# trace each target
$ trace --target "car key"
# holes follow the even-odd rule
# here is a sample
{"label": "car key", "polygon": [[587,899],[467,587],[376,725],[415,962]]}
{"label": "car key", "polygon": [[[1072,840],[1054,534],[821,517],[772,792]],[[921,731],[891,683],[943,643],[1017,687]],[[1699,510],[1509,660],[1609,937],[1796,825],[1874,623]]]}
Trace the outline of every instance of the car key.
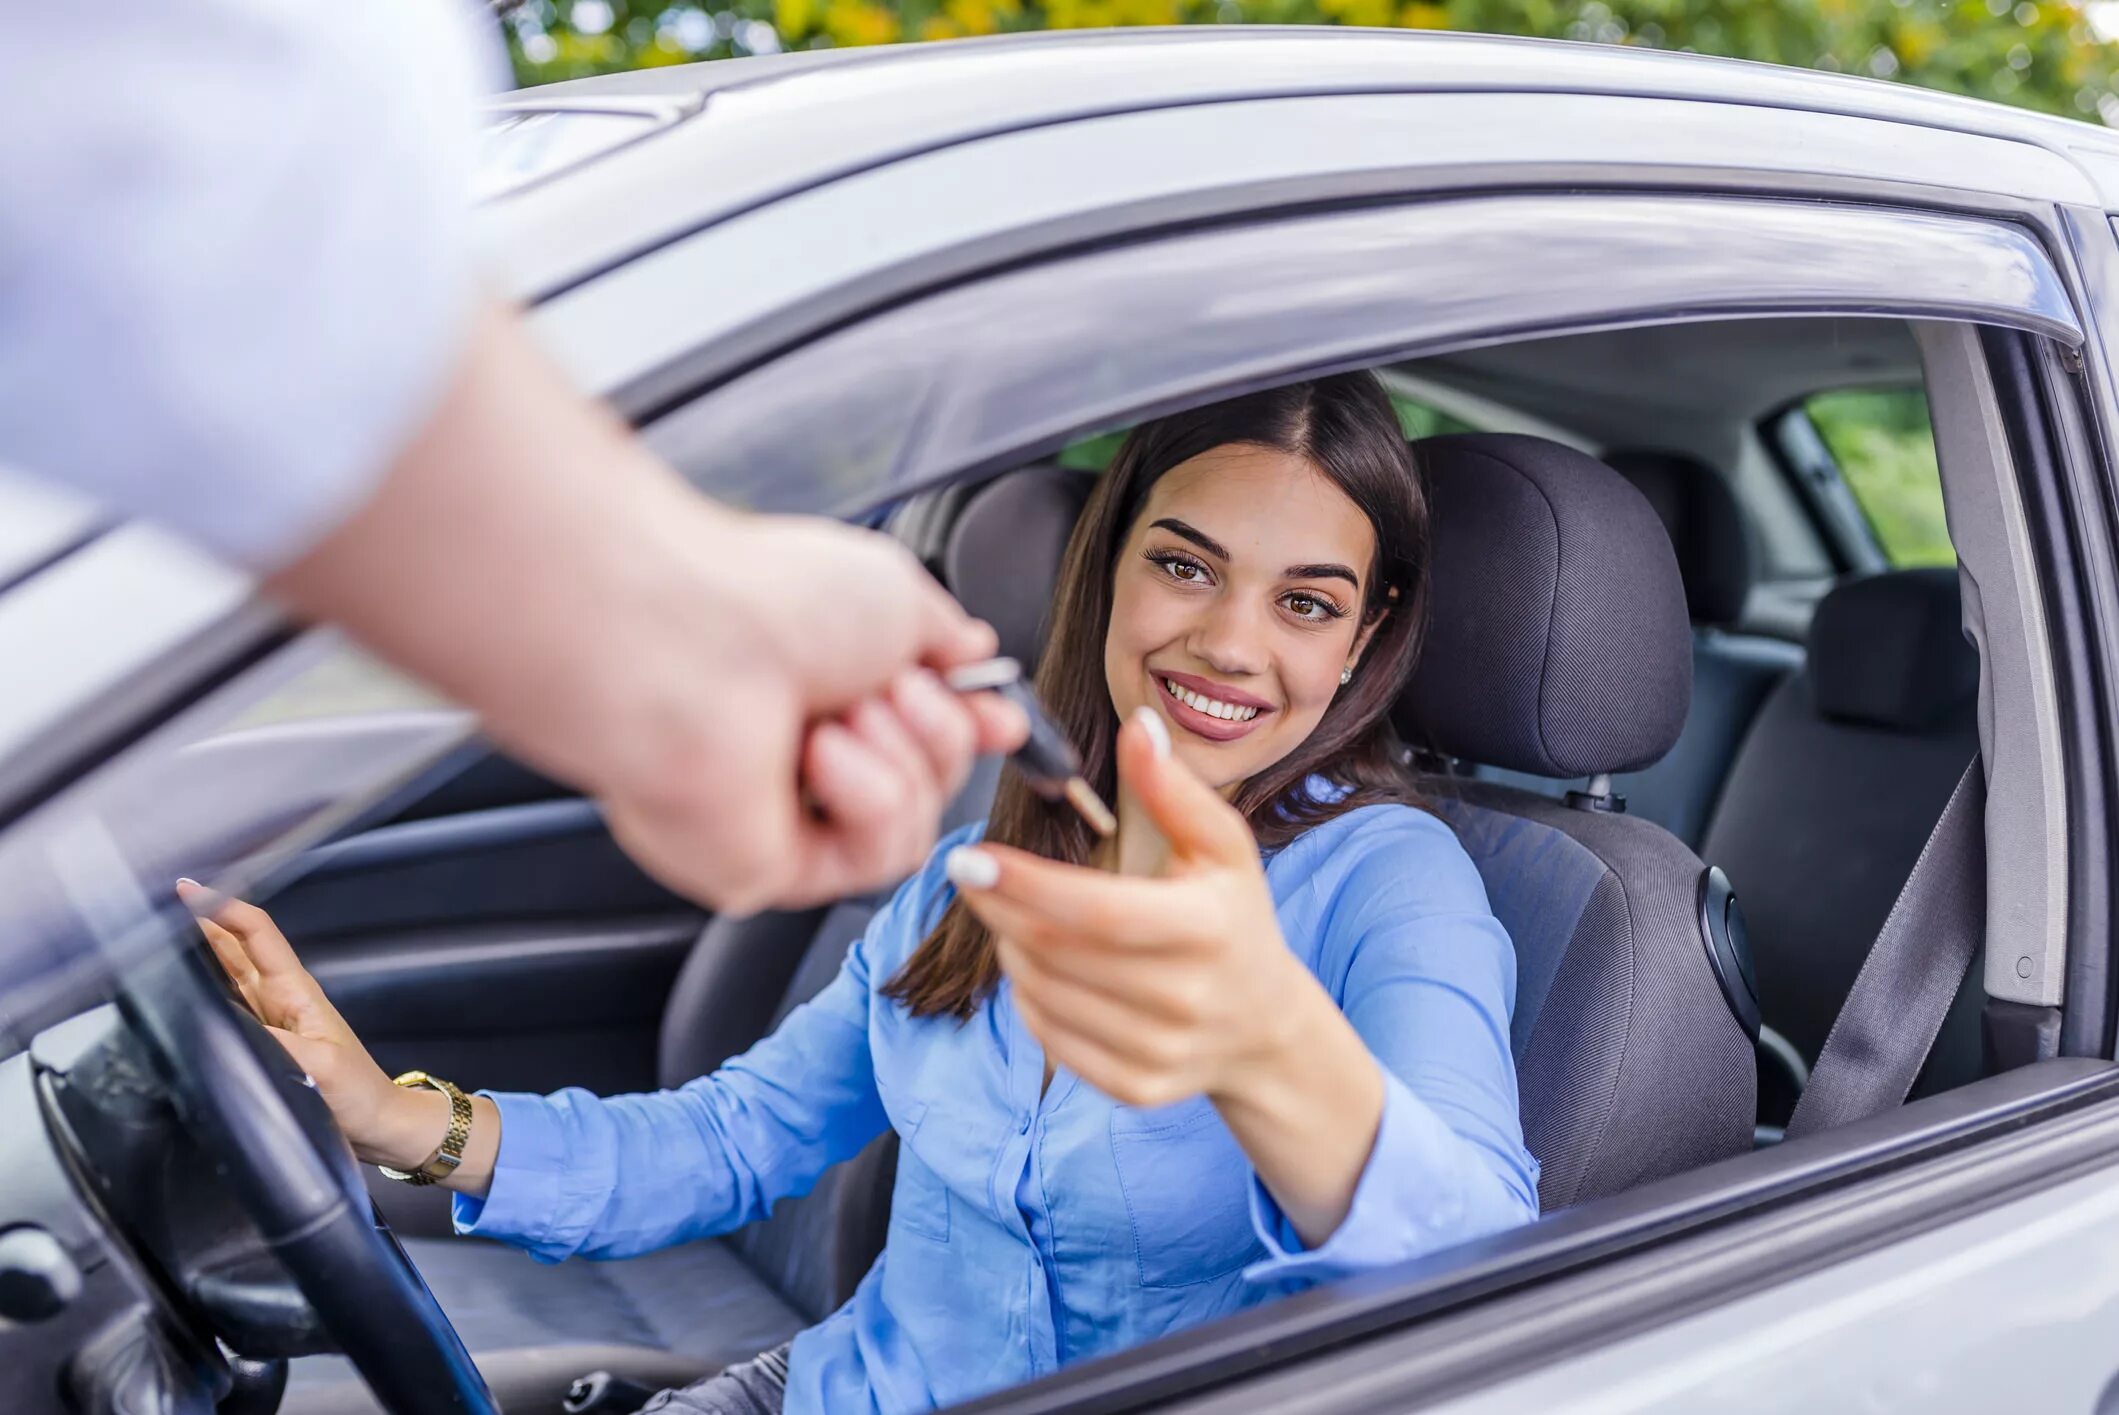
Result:
{"label": "car key", "polygon": [[944,675],[945,684],[958,693],[992,691],[1018,705],[1029,721],[1030,729],[1024,745],[1010,757],[1034,792],[1047,800],[1066,800],[1098,836],[1109,838],[1118,826],[1112,811],[1083,777],[1080,755],[1051,720],[1024,677],[1019,663],[1013,658],[999,657],[957,667]]}

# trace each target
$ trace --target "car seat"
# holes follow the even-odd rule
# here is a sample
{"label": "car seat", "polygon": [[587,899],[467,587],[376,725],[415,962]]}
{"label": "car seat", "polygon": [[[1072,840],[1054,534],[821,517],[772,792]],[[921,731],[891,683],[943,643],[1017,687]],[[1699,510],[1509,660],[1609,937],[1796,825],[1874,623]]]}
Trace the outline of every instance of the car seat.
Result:
{"label": "car seat", "polygon": [[[1978,656],[1962,632],[1959,580],[1955,568],[1927,568],[1875,575],[1842,583],[1820,602],[1811,623],[1807,666],[1772,691],[1740,751],[1706,834],[1702,855],[1728,871],[1745,900],[1765,1024],[1783,1034],[1807,1063],[1814,1063],[1859,970],[1961,775],[1978,754]],[[1976,965],[1932,1051],[1914,1096],[1976,1079],[1982,1072],[1977,1007],[1984,997]],[[1790,1096],[1763,1119],[1780,1119]]]}
{"label": "car seat", "polygon": [[[1620,449],[1601,458],[1642,492],[1666,529],[1675,553],[1693,628],[1693,702],[1679,736],[1661,759],[1636,771],[1613,775],[1612,788],[1633,815],[1657,822],[1697,850],[1739,745],[1771,689],[1802,666],[1801,646],[1737,629],[1754,580],[1753,555],[1743,510],[1724,478],[1700,460],[1681,453]],[[1474,774],[1552,796],[1562,795],[1569,784],[1481,764]]]}
{"label": "car seat", "polygon": [[1523,435],[1460,434],[1415,443],[1432,502],[1431,626],[1419,666],[1394,715],[1407,742],[1441,759],[1484,763],[1545,778],[1591,778],[1565,799],[1451,773],[1427,777],[1426,787],[1474,860],[1517,951],[1517,988],[1511,1026],[1526,1144],[1541,1165],[1540,1200],[1547,1212],[1750,1149],[1756,1084],[1750,1031],[1756,1016],[1735,936],[1697,855],[1658,824],[1613,811],[1598,779],[1658,760],[1678,735],[1690,705],[1691,633],[1676,559],[1665,530],[1642,493],[1601,462],[1553,442]]}

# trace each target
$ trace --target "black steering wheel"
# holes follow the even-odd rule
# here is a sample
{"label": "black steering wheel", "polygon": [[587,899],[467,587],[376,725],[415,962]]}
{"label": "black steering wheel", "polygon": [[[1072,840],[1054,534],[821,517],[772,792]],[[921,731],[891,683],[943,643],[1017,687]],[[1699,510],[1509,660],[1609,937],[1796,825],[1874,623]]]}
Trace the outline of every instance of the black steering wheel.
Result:
{"label": "black steering wheel", "polygon": [[[349,1358],[384,1408],[398,1415],[500,1415],[497,1405],[446,1315],[366,1194],[350,1153],[315,1088],[277,1042],[232,999],[201,949],[176,949],[126,973],[120,982],[117,1008],[172,1102],[181,1127],[218,1167],[218,1178],[266,1250],[295,1285],[324,1337]],[[251,1310],[270,1306],[270,1297],[250,1301]]]}

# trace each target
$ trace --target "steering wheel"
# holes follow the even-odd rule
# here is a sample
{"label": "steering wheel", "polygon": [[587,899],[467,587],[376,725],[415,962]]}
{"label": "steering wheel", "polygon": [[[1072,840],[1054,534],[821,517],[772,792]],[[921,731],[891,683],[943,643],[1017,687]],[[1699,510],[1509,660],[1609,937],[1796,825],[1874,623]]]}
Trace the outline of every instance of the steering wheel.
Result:
{"label": "steering wheel", "polygon": [[500,1415],[498,1407],[450,1322],[364,1190],[354,1162],[319,1095],[285,1051],[224,989],[200,949],[177,949],[125,974],[116,1001],[129,1033],[142,1044],[186,1131],[220,1167],[220,1179],[338,1349],[348,1357],[384,1408],[398,1415]]}

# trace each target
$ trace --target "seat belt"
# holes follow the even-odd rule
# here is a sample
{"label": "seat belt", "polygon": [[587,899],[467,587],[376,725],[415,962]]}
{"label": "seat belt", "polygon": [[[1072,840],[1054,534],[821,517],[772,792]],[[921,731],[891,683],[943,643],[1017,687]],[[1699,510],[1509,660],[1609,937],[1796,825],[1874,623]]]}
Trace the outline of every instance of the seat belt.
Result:
{"label": "seat belt", "polygon": [[1882,1113],[1903,1103],[1926,1060],[1982,940],[1985,922],[1985,782],[1980,760],[1975,758],[1959,781],[1871,949],[1833,1025],[1785,1132],[1790,1139]]}

